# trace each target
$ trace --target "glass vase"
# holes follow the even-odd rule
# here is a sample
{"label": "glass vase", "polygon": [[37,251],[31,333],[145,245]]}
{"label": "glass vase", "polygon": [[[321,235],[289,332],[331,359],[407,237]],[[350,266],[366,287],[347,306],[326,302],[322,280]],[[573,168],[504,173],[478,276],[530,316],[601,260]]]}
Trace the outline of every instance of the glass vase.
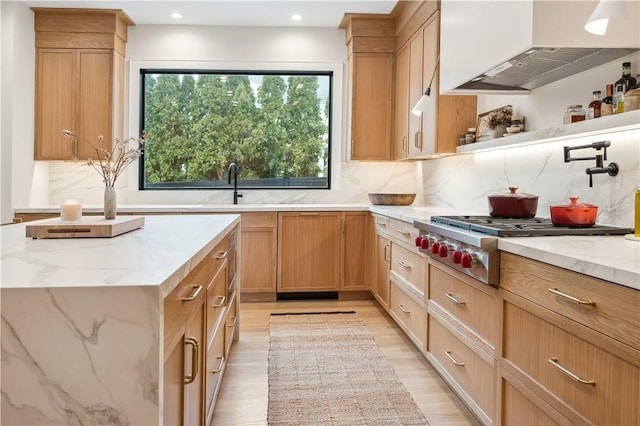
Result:
{"label": "glass vase", "polygon": [[105,219],[115,219],[116,215],[117,205],[117,201],[115,188],[112,186],[106,186],[104,193],[104,215]]}

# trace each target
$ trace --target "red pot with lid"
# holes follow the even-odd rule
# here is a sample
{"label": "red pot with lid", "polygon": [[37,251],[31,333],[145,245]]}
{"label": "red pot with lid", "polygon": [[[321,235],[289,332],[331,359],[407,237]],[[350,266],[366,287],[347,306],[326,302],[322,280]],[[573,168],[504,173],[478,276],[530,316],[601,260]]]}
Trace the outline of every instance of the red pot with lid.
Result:
{"label": "red pot with lid", "polygon": [[598,207],[592,204],[578,202],[579,197],[569,197],[570,202],[568,203],[554,205],[550,206],[550,213],[552,224],[555,226],[578,227],[592,227],[596,222],[597,211]]}
{"label": "red pot with lid", "polygon": [[517,187],[509,187],[510,193],[489,195],[488,198],[490,216],[504,218],[530,218],[535,216],[537,212],[538,196],[533,194],[517,193]]}

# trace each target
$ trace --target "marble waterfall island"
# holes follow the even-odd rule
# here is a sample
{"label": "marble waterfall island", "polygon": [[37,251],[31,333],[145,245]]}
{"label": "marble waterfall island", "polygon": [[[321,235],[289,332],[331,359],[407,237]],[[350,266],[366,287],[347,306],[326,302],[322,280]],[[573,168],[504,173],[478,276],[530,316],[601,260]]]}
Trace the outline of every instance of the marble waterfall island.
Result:
{"label": "marble waterfall island", "polygon": [[222,239],[239,221],[239,215],[171,215],[145,217],[145,227],[114,238],[47,239],[25,239],[25,223],[0,227],[1,254],[0,271],[1,356],[0,389],[2,400],[0,425],[65,425],[69,424],[146,425],[162,425],[163,360],[163,299]]}

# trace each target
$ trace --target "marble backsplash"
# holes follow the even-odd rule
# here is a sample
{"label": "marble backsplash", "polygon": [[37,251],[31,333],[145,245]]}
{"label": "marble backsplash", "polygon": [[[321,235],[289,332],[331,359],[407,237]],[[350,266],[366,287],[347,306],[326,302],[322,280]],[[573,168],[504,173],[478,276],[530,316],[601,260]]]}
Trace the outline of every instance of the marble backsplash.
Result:
{"label": "marble backsplash", "polygon": [[[332,190],[242,190],[241,204],[369,203],[367,192],[417,192],[416,205],[454,208],[463,211],[488,212],[486,195],[496,193],[507,193],[509,186],[517,186],[521,192],[539,195],[538,216],[549,217],[549,205],[566,202],[569,196],[579,196],[581,201],[599,205],[597,222],[633,227],[633,198],[635,190],[640,188],[640,129],[602,136],[578,138],[566,141],[453,156],[417,162],[341,162],[340,179]],[[56,205],[66,198],[81,198],[85,205],[101,205],[103,193],[99,175],[91,168],[74,163],[52,162],[49,166],[49,205]],[[139,191],[129,189],[135,187],[135,180],[122,175],[117,190],[119,204],[185,204],[190,205],[231,204],[232,194],[230,190],[156,191]],[[595,161],[563,162],[563,147],[586,144],[604,139],[611,140],[607,163],[616,162],[621,170],[615,178],[605,174],[593,175],[593,187],[590,187],[585,168],[595,166]],[[596,152],[589,150],[575,151],[576,156],[592,156]]]}

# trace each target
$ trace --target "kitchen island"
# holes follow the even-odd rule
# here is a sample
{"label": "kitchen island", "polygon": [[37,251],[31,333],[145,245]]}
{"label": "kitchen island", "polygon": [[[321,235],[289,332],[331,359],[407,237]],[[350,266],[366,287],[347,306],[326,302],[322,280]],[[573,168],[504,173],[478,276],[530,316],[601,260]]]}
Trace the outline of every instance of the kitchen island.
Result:
{"label": "kitchen island", "polygon": [[2,243],[1,276],[2,357],[1,362],[2,424],[159,424],[163,423],[164,300],[210,253],[240,223],[239,215],[170,215],[145,217],[144,227],[113,238],[33,239],[25,237],[25,223],[0,227],[0,238]]}

